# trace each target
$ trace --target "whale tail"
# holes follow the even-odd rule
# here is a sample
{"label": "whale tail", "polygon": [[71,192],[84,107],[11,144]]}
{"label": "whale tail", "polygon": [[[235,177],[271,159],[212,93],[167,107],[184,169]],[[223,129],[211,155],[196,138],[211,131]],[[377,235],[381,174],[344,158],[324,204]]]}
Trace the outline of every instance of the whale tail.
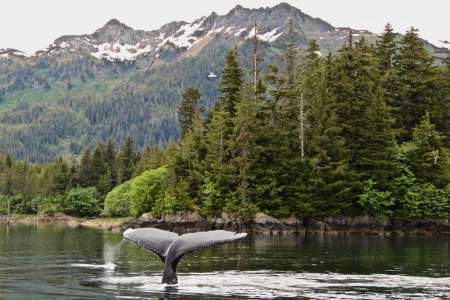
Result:
{"label": "whale tail", "polygon": [[123,234],[125,239],[154,253],[160,257],[161,261],[165,263],[164,273],[163,274],[162,283],[174,284],[178,283],[176,269],[179,261],[184,255],[200,249],[241,239],[246,237],[248,233],[236,233],[227,231],[219,230],[203,232],[189,233],[179,236],[178,234],[154,228],[142,228],[138,229],[128,229]]}

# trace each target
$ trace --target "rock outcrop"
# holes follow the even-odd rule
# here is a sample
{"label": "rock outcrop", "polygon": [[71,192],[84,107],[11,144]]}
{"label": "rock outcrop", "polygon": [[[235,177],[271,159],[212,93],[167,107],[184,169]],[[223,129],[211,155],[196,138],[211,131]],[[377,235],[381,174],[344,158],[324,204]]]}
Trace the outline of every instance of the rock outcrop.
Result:
{"label": "rock outcrop", "polygon": [[450,235],[450,223],[447,221],[439,221],[423,220],[414,222],[393,220],[385,218],[378,218],[370,216],[348,217],[329,217],[321,219],[299,219],[293,216],[277,219],[261,212],[257,213],[253,219],[240,220],[224,212],[219,216],[206,218],[202,216],[197,212],[185,212],[172,215],[167,215],[160,218],[155,218],[149,214],[145,214],[136,220],[124,222],[121,226],[122,232],[128,228],[154,227],[179,233],[224,229],[234,231],[243,231],[255,234],[274,235],[302,234],[311,235],[361,235],[394,236],[417,236]]}

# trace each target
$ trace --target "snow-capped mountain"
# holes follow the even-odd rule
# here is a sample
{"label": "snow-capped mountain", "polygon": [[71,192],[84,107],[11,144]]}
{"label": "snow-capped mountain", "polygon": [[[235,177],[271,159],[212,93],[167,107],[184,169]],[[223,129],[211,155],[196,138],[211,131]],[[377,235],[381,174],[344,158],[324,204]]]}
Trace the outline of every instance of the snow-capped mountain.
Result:
{"label": "snow-capped mountain", "polygon": [[[255,24],[259,25],[258,38],[262,41],[268,43],[274,43],[286,33],[289,19],[293,20],[294,25],[300,34],[299,39],[305,43],[310,39],[316,39],[324,52],[334,51],[343,44],[351,28],[336,28],[321,19],[311,17],[289,4],[282,3],[270,8],[248,9],[239,5],[234,8],[226,15],[220,16],[214,12],[208,16],[200,18],[191,23],[180,21],[173,22],[165,25],[159,29],[150,31],[136,30],[122,23],[116,19],[111,20],[92,34],[63,36],[55,40],[52,44],[30,56],[32,58],[47,55],[59,56],[64,55],[87,55],[100,60],[104,59],[110,61],[134,61],[144,57],[158,60],[162,52],[169,50],[183,57],[196,55],[209,43],[215,39],[224,39],[228,42],[236,44],[255,35]],[[17,57],[30,57],[24,53],[14,49],[2,49],[0,53],[0,58]],[[355,40],[364,35],[369,41],[376,39],[376,35],[366,30],[358,30],[352,29]],[[441,41],[437,48],[449,48],[449,42]]]}
{"label": "snow-capped mountain", "polygon": [[191,23],[183,22],[174,22],[164,25],[160,29],[151,31],[135,30],[115,19],[111,20],[92,34],[76,36],[64,36],[57,39],[45,49],[36,52],[34,56],[49,55],[57,55],[75,53],[88,54],[95,58],[113,61],[137,60],[142,57],[147,56],[158,58],[160,53],[168,49],[178,49],[177,53],[185,55],[195,55],[212,40],[218,38],[225,39],[235,43],[253,37],[255,33],[255,22],[260,27],[258,37],[263,42],[271,43],[280,38],[287,29],[286,16],[291,15],[308,39],[316,37],[326,41],[329,37],[345,39],[345,33],[337,34],[331,25],[319,19],[311,18],[297,9],[286,4],[281,4],[272,8],[252,9],[246,9],[241,6],[237,6],[226,15],[222,16],[213,13],[207,17],[200,18]]}
{"label": "snow-capped mountain", "polygon": [[[287,4],[283,3],[270,8],[248,9],[238,5],[226,15],[220,16],[213,12],[210,16],[200,18],[191,23],[181,21],[169,23],[156,30],[151,31],[135,30],[115,19],[110,20],[101,28],[91,34],[77,36],[73,35],[63,36],[57,39],[45,49],[36,52],[31,58],[47,55],[59,56],[64,55],[89,55],[97,59],[105,59],[111,61],[132,61],[144,57],[158,59],[162,52],[169,50],[183,56],[192,56],[197,54],[214,39],[224,39],[228,42],[236,44],[255,35],[255,24],[259,26],[258,37],[262,42],[273,43],[280,39],[287,30],[288,20],[292,19],[294,24],[300,35],[300,39],[305,42],[313,38],[318,40],[322,48],[326,51],[333,51],[344,43],[350,28],[336,28],[321,19],[310,17],[298,9]],[[375,35],[367,31],[354,30],[355,37],[365,35],[370,39]],[[12,54],[26,56],[18,51],[8,52],[4,50],[0,54],[1,58]]]}

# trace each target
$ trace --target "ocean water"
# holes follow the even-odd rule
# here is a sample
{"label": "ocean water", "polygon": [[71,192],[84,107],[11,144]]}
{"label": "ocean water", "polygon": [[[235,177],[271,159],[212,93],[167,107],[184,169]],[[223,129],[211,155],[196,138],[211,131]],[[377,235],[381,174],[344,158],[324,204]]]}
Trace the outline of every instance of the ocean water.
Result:
{"label": "ocean water", "polygon": [[178,268],[179,283],[175,285],[160,285],[163,265],[153,254],[122,241],[121,234],[87,229],[73,229],[56,226],[33,226],[17,225],[9,227],[1,225],[0,230],[0,299],[318,299],[450,299],[450,240],[446,238],[388,238],[356,236],[352,237],[324,237],[286,236],[280,237],[252,236],[240,242],[218,246],[190,254],[182,259]]}

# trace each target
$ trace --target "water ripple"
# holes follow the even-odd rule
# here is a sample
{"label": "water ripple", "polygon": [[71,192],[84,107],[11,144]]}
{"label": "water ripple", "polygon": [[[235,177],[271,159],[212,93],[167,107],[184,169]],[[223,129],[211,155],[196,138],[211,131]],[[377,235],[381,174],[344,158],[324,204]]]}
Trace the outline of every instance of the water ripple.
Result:
{"label": "water ripple", "polygon": [[168,293],[174,295],[205,295],[227,297],[237,297],[257,299],[292,298],[321,299],[438,299],[450,296],[450,278],[438,278],[383,274],[359,275],[353,275],[333,273],[309,273],[277,272],[262,270],[264,271],[248,271],[244,272],[236,271],[197,273],[179,273],[179,284],[175,286],[160,284],[161,276],[160,272],[148,275],[128,276],[121,276],[113,275],[94,280],[110,287],[115,286],[150,293]]}

